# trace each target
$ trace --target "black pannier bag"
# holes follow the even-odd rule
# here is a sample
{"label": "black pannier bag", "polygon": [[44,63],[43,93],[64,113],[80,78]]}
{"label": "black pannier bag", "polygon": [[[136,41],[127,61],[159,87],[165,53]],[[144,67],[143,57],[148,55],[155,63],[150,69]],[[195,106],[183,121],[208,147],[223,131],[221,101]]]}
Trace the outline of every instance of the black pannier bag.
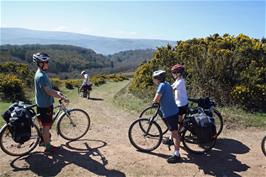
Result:
{"label": "black pannier bag", "polygon": [[189,129],[192,134],[197,137],[200,143],[207,143],[212,141],[215,137],[217,133],[216,131],[216,127],[213,118],[208,116],[202,111],[198,110],[200,111],[198,113],[191,116],[189,120],[190,122],[190,124]]}
{"label": "black pannier bag", "polygon": [[15,103],[11,105],[7,111],[3,114],[3,117],[10,127],[12,138],[15,142],[22,144],[28,140],[29,140],[31,136],[32,118],[34,115],[34,113],[29,110],[25,108],[25,104],[21,102],[17,103]]}
{"label": "black pannier bag", "polygon": [[16,102],[12,104],[11,104],[7,110],[2,114],[2,116],[6,123],[9,123],[9,118],[10,120],[11,116],[12,111],[16,108],[14,107],[18,107],[20,105],[18,104],[20,103]]}

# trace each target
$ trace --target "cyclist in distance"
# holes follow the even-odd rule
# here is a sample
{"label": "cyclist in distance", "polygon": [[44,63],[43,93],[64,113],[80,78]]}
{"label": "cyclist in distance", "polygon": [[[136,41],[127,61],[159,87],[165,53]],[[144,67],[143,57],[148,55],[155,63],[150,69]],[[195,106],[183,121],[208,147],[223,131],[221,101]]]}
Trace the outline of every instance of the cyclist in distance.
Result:
{"label": "cyclist in distance", "polygon": [[[92,86],[91,88],[92,84],[90,82],[88,73],[86,71],[82,71],[81,74],[82,78],[83,76],[84,78],[83,82],[80,88],[80,90],[82,90],[87,93],[87,92],[92,90]],[[89,99],[90,97],[89,93],[88,95],[87,95]]]}

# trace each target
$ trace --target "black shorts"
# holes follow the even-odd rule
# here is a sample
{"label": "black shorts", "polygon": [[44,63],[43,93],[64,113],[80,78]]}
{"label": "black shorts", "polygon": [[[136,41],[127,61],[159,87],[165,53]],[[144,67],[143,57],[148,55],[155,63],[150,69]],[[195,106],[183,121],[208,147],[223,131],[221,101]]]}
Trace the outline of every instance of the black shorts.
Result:
{"label": "black shorts", "polygon": [[187,113],[188,109],[188,103],[187,105],[179,107],[178,106],[179,110],[179,114],[178,112],[179,115],[183,115]]}
{"label": "black shorts", "polygon": [[53,122],[53,106],[51,106],[47,108],[43,108],[37,107],[37,114],[39,114],[38,116],[38,120],[41,122],[42,126],[51,126]]}
{"label": "black shorts", "polygon": [[92,89],[91,84],[89,85],[83,85],[82,87],[83,91],[88,91],[86,90],[91,91]]}
{"label": "black shorts", "polygon": [[178,114],[175,114],[175,115],[168,117],[164,118],[165,123],[166,123],[169,130],[172,131],[178,130]]}

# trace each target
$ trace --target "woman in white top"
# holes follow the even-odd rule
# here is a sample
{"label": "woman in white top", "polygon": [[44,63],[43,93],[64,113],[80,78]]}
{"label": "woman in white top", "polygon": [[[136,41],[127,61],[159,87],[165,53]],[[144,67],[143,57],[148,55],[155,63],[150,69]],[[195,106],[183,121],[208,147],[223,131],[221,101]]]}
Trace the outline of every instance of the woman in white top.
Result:
{"label": "woman in white top", "polygon": [[173,91],[174,89],[175,96],[175,100],[177,105],[179,109],[179,120],[183,120],[184,116],[187,112],[188,106],[188,98],[185,83],[185,81],[183,77],[184,70],[185,70],[183,65],[177,64],[171,68],[172,76],[174,77],[175,81],[172,85]]}
{"label": "woman in white top", "polygon": [[[187,112],[188,106],[188,98],[185,84],[185,80],[183,79],[184,67],[183,65],[177,64],[171,68],[171,72],[173,77],[175,80],[175,81],[172,85],[172,86],[174,93],[175,98],[175,102],[179,109],[178,115],[179,117],[178,121],[181,122],[183,121],[184,117]],[[163,140],[163,144],[172,145],[173,143],[172,137],[170,135],[170,137]],[[177,127],[180,129],[181,127],[182,126]]]}

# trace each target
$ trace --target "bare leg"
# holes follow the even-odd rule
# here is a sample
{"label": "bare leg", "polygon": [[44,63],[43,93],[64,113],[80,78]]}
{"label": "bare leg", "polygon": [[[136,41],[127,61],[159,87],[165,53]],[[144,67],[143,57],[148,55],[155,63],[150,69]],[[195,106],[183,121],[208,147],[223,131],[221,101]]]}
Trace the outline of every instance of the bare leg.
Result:
{"label": "bare leg", "polygon": [[50,129],[50,126],[45,126],[44,125],[42,134],[45,145],[50,144],[50,131],[49,133]]}
{"label": "bare leg", "polygon": [[175,151],[179,151],[180,147],[180,137],[177,130],[173,131],[172,132],[172,136],[174,143]]}

